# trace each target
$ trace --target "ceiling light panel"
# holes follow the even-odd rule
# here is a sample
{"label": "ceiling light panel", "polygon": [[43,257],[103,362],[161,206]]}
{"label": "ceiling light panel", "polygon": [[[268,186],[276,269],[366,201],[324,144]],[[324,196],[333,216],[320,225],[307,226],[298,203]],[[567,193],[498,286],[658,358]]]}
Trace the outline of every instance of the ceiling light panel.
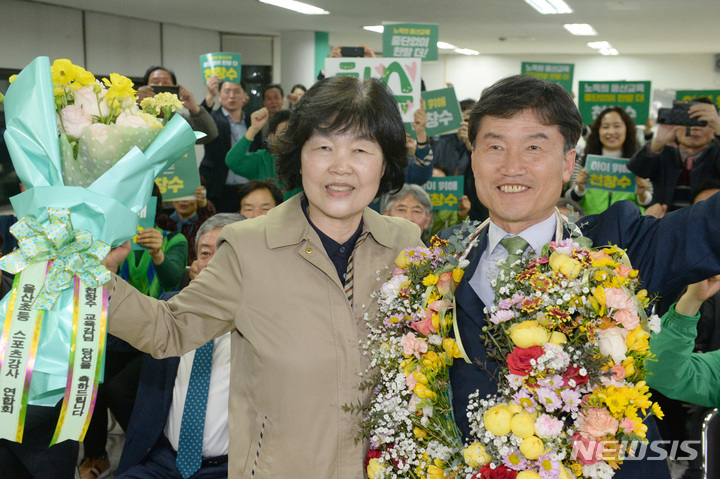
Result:
{"label": "ceiling light panel", "polygon": [[329,14],[329,12],[317,7],[304,3],[293,0],[259,0],[259,2],[287,9],[300,13],[308,15],[318,15]]}

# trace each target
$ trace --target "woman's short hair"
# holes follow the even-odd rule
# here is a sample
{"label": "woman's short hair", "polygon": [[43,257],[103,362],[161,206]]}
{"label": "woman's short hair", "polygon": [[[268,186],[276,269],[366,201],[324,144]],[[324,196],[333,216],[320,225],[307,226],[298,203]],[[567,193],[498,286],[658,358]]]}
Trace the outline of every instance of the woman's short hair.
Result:
{"label": "woman's short hair", "polygon": [[290,111],[285,109],[276,113],[273,117],[269,119],[268,124],[269,122],[269,134],[275,134],[280,123],[287,122],[290,117]]}
{"label": "woman's short hair", "polygon": [[622,146],[622,158],[630,158],[640,147],[637,137],[637,128],[634,121],[626,111],[621,107],[617,106],[613,106],[603,110],[598,116],[590,127],[590,131],[585,149],[585,154],[601,155],[603,146],[601,141],[599,132],[604,116],[612,112],[618,113],[626,128],[626,136]]}
{"label": "woman's short hair", "polygon": [[385,204],[383,210],[390,210],[397,201],[405,199],[408,196],[412,196],[425,210],[426,214],[431,214],[433,205],[431,199],[427,192],[420,186],[415,184],[405,184],[401,189],[396,192],[389,194],[385,197]]}
{"label": "woman's short hair", "polygon": [[405,132],[396,99],[387,86],[377,79],[362,80],[346,76],[333,76],[316,82],[291,110],[290,118],[284,133],[268,141],[270,149],[277,157],[276,167],[279,180],[289,190],[302,187],[301,164],[301,150],[308,139],[317,132],[325,134],[334,133],[355,132],[364,138],[377,142],[382,149],[385,169],[376,196],[398,190],[404,183],[404,170],[409,163],[405,143]]}

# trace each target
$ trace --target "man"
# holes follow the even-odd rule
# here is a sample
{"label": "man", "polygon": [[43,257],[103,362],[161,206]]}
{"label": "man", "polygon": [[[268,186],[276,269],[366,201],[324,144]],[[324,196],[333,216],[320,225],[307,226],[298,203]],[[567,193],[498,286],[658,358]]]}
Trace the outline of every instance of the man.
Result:
{"label": "man", "polygon": [[[284,95],[282,87],[278,84],[271,84],[264,87],[262,95],[263,107],[267,110],[269,119],[284,108]],[[261,145],[264,145],[269,133],[269,122],[266,122],[261,130]]]}
{"label": "man", "polygon": [[174,211],[170,215],[164,214],[156,216],[156,223],[161,229],[173,232],[182,233],[188,241],[188,250],[187,265],[192,264],[196,259],[195,233],[203,223],[215,214],[215,210],[214,205],[206,198],[206,190],[204,186],[198,186],[194,193],[194,199],[185,199],[173,201],[173,207]]}
{"label": "man", "polygon": [[[229,170],[225,163],[225,158],[231,147],[245,135],[250,124],[250,118],[244,115],[242,109],[247,103],[249,99],[242,83],[222,82],[216,75],[208,79],[207,83],[208,93],[202,104],[210,113],[218,128],[218,137],[212,142],[205,144],[205,154],[199,168],[200,174],[205,180],[207,184],[207,196],[218,212],[237,212],[236,196],[238,186],[247,182],[247,179],[236,174]],[[220,108],[212,111],[216,95],[219,99]],[[251,147],[251,151],[258,149]]]}
{"label": "man", "polygon": [[238,194],[239,212],[248,219],[260,216],[265,215],[273,208],[283,202],[283,194],[273,181],[265,180],[251,180],[239,189]]}
{"label": "man", "polygon": [[179,87],[178,96],[179,100],[183,102],[184,108],[177,111],[191,126],[193,130],[202,132],[207,135],[196,142],[199,144],[205,144],[214,140],[218,135],[217,126],[206,109],[200,107],[196,102],[192,93],[181,85],[178,85],[174,72],[161,66],[151,66],[147,70],[143,78],[143,86],[139,87],[137,91],[137,101],[139,105],[143,99],[154,96],[157,93],[153,87],[163,87],[168,86]]}
{"label": "man", "polygon": [[[156,360],[146,353],[143,358],[138,396],[127,433],[122,455],[115,478],[134,478],[165,477],[179,479],[183,477],[176,463],[181,441],[185,406],[191,407],[187,398],[196,350],[181,357]],[[202,438],[202,459],[199,470],[189,477],[206,479],[227,477],[228,431],[228,406],[230,363],[230,334],[214,339],[212,354],[212,362]],[[240,214],[217,214],[202,224],[197,233],[196,241],[199,271],[205,267],[216,252],[216,241],[221,229],[226,225],[244,219]],[[189,410],[186,414],[192,414],[196,410]]]}
{"label": "man", "polygon": [[[472,363],[456,360],[450,372],[453,395],[454,416],[463,435],[467,437],[469,428],[466,412],[469,395],[479,389],[481,398],[496,392],[498,364],[487,359],[481,330],[486,323],[484,308],[494,304],[494,294],[491,285],[496,262],[507,257],[507,251],[499,243],[505,236],[522,236],[536,252],[554,238],[557,218],[554,212],[564,182],[568,181],[573,170],[576,153],[574,149],[582,128],[582,121],[570,95],[557,85],[528,76],[519,75],[503,79],[486,90],[470,115],[469,134],[473,144],[472,163],[479,198],[489,210],[490,226],[478,237],[478,243],[469,256],[470,263],[456,291],[458,324],[462,344]],[[584,234],[597,245],[614,244],[626,249],[651,297],[720,272],[720,243],[714,240],[720,233],[720,220],[707,221],[707,217],[716,217],[720,208],[720,195],[693,207],[673,213],[660,220],[641,215],[636,206],[626,201],[615,203],[604,214],[585,217],[580,225]],[[670,478],[665,461],[627,461],[616,478],[633,477]],[[650,440],[657,439],[654,423],[650,422]],[[452,234],[451,228],[443,232],[444,238]]]}
{"label": "man", "polygon": [[429,225],[432,218],[432,203],[428,194],[420,186],[412,184],[406,184],[396,193],[392,194],[388,194],[383,214],[387,216],[400,217],[411,221],[419,226],[421,231],[425,231]]}
{"label": "man", "polygon": [[[633,156],[627,165],[628,169],[637,175],[648,179],[652,182],[654,190],[654,201],[660,204],[662,208],[672,211],[691,204],[691,191],[697,189],[701,182],[710,179],[720,179],[720,143],[717,138],[720,133],[720,119],[717,108],[706,98],[696,98],[697,104],[690,106],[689,117],[708,122],[704,127],[688,127],[660,124],[654,138]],[[673,141],[677,142],[678,146],[670,146]]]}

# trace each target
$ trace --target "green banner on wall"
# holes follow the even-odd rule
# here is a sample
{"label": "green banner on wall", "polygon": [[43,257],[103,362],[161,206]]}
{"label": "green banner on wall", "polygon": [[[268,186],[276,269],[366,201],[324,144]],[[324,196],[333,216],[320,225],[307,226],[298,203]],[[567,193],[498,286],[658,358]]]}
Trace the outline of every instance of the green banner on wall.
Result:
{"label": "green banner on wall", "polygon": [[646,122],[649,114],[651,87],[651,81],[580,81],[578,103],[583,123],[590,125],[604,109],[613,106],[618,106],[624,109],[637,124],[641,125]]}
{"label": "green banner on wall", "polygon": [[537,62],[522,62],[522,74],[532,76],[561,85],[565,90],[571,93],[572,91],[574,64],[545,63]]}

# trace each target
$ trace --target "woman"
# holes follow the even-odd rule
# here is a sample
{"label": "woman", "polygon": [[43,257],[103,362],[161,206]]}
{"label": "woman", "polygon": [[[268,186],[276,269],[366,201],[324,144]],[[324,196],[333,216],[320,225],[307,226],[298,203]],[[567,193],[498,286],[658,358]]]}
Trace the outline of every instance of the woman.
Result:
{"label": "woman", "polygon": [[585,189],[589,173],[584,168],[588,154],[593,155],[601,155],[605,157],[629,159],[640,147],[637,139],[635,123],[625,110],[617,106],[604,109],[592,124],[585,149],[585,153],[580,162],[576,164],[576,171],[570,181],[570,187],[565,196],[569,199],[579,202],[587,215],[600,213],[604,211],[612,204],[621,200],[630,200],[641,206],[649,205],[653,197],[649,180],[636,177],[636,193],[611,192],[594,189]]}
{"label": "woman", "polygon": [[[342,406],[367,400],[370,391],[360,392],[361,372],[366,365],[359,343],[366,335],[362,316],[375,310],[370,293],[381,286],[387,268],[403,248],[421,245],[419,228],[405,220],[380,216],[366,207],[376,196],[400,188],[407,160],[402,121],[393,95],[380,81],[333,77],[314,84],[293,109],[286,132],[271,144],[278,158],[278,178],[290,188],[302,186],[304,191],[262,216],[223,228],[216,256],[188,287],[166,304],[142,296],[122,281],[113,279],[109,331],[159,358],[183,354],[231,330],[233,350],[230,402],[230,478],[309,477],[363,478],[364,444],[355,444],[357,418],[344,411]],[[110,268],[123,256],[122,248],[116,248],[105,261]]]}

